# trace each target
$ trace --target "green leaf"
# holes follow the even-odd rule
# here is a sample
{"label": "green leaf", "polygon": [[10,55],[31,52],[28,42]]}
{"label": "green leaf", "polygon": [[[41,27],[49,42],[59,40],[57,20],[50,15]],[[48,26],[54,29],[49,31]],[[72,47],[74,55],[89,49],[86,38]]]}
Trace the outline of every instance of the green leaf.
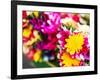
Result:
{"label": "green leaf", "polygon": [[71,27],[73,33],[75,30],[75,28],[73,27]]}

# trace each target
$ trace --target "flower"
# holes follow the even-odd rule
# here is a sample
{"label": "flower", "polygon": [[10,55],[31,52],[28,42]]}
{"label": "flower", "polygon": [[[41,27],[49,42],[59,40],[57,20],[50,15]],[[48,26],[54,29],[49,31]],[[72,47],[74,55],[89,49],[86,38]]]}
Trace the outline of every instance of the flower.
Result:
{"label": "flower", "polygon": [[89,32],[89,26],[87,25],[80,25],[79,23],[79,26],[78,31],[83,33],[87,35]]}
{"label": "flower", "polygon": [[28,25],[29,21],[27,18],[28,15],[26,11],[23,11],[22,14],[22,18],[23,18],[22,22],[22,26],[25,27]]}
{"label": "flower", "polygon": [[76,28],[77,30],[79,26],[78,26],[80,19],[80,14],[76,14],[68,13],[61,13],[61,18],[62,16],[61,23],[64,25],[62,26],[67,26],[65,27],[73,32]]}
{"label": "flower", "polygon": [[60,15],[61,13],[61,18],[69,18],[75,21],[75,22],[79,22],[80,20],[80,14],[76,13],[75,14],[71,13],[69,13],[61,12]]}
{"label": "flower", "polygon": [[72,17],[73,20],[77,22],[81,21],[80,20],[80,15],[78,14],[73,14]]}
{"label": "flower", "polygon": [[41,40],[38,44],[37,42],[37,47],[43,50],[55,50],[55,49],[57,46],[57,37],[54,35],[47,35],[49,36],[43,35],[47,37],[45,38],[43,38],[42,41]]}
{"label": "flower", "polygon": [[69,28],[73,28],[78,29],[78,23],[72,19],[70,18],[65,18],[61,20],[62,24],[63,24],[67,27]]}
{"label": "flower", "polygon": [[[31,44],[38,42],[36,41],[41,41],[41,36],[40,36],[38,31],[37,30],[33,30],[31,33],[31,35],[27,40],[23,40],[23,43],[26,45],[33,45]],[[23,37],[23,39],[24,39],[24,38]]]}
{"label": "flower", "polygon": [[[58,64],[59,61],[59,65],[56,66],[61,66],[67,67],[68,66],[78,66],[89,65],[90,57],[90,46],[88,41],[90,36],[89,35],[89,25],[85,24],[81,24],[81,14],[74,13],[56,12],[47,12],[29,11],[23,11],[22,14],[22,28],[23,34],[22,32],[23,46],[23,52],[26,57],[27,55],[27,58],[34,62],[47,62],[47,64],[50,60],[50,62],[55,64],[56,60]],[[57,55],[61,56],[60,57],[59,56],[57,60]]]}
{"label": "flower", "polygon": [[27,58],[33,61],[37,62],[41,62],[42,60],[42,56],[41,58],[42,51],[39,49],[30,48],[27,54],[26,53]]}
{"label": "flower", "polygon": [[37,49],[33,56],[33,61],[37,62],[41,62],[42,60],[42,56],[41,58],[42,51],[39,49]]}
{"label": "flower", "polygon": [[57,33],[57,30],[61,24],[60,22],[61,18],[59,13],[55,12],[50,12],[52,13],[48,12],[45,12],[46,15],[48,15],[48,18],[47,22],[42,25],[43,32],[49,34],[50,34],[54,33],[52,34]]}
{"label": "flower", "polygon": [[80,33],[76,33],[78,34],[74,34],[70,35],[68,39],[66,39],[64,40],[66,41],[65,48],[67,48],[67,52],[68,52],[72,55],[78,52],[82,49],[82,46],[84,42],[84,38],[82,34]]}
{"label": "flower", "polygon": [[70,31],[69,30],[65,31],[64,30],[60,30],[57,34],[58,35],[56,35],[58,39],[58,43],[60,44],[61,48],[64,48],[65,42],[66,44],[65,39],[69,37],[70,33]]}
{"label": "flower", "polygon": [[39,12],[38,11],[34,11],[33,13],[36,18],[39,17]]}
{"label": "flower", "polygon": [[32,25],[28,25],[27,27],[23,29],[23,37],[28,38],[29,38],[32,33]]}
{"label": "flower", "polygon": [[27,16],[27,13],[28,12],[24,11],[22,13],[22,17],[24,20]]}
{"label": "flower", "polygon": [[52,12],[46,12],[42,13],[41,11],[41,17],[35,18],[34,17],[31,21],[30,19],[30,23],[34,26],[34,30],[35,29],[42,32],[46,34],[49,34],[56,33],[58,28],[61,24],[60,22],[61,18],[59,14],[60,13]]}
{"label": "flower", "polygon": [[60,66],[66,67],[75,66],[79,66],[81,62],[81,61],[75,58],[72,58],[68,53],[64,52],[60,54],[60,58],[59,63],[60,61]]}

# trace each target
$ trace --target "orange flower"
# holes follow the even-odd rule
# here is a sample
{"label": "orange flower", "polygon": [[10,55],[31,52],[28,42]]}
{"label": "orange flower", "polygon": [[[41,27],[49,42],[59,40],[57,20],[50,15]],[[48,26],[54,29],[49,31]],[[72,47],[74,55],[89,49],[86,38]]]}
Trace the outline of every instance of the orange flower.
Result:
{"label": "orange flower", "polygon": [[72,58],[68,53],[64,52],[65,53],[62,53],[60,61],[61,66],[67,67],[74,66],[79,66],[81,61],[75,58]]}

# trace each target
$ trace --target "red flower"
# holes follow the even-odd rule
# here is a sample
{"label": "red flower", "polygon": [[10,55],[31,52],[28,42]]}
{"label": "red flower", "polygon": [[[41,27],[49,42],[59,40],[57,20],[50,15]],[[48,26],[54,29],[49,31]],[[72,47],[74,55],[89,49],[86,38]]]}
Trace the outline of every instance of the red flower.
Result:
{"label": "red flower", "polygon": [[83,45],[82,48],[81,52],[85,54],[87,54],[89,50],[87,46],[85,45]]}
{"label": "red flower", "polygon": [[22,17],[24,20],[27,16],[27,15],[26,11],[23,11],[22,13]]}
{"label": "red flower", "polygon": [[72,18],[74,21],[79,22],[79,19],[80,21],[79,15],[73,15]]}

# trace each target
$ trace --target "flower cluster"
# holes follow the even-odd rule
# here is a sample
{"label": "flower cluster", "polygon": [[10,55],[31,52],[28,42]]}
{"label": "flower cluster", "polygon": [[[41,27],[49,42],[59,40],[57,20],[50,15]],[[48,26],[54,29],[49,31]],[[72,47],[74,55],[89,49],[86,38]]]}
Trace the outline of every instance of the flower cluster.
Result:
{"label": "flower cluster", "polygon": [[70,13],[60,12],[49,12],[27,11],[23,11],[22,14],[22,19],[23,37],[23,52],[27,57],[29,59],[35,62],[40,62],[40,63],[45,61],[46,62],[51,62],[51,63],[56,61],[59,66],[84,66],[89,65],[90,59],[89,61],[90,56],[89,49],[90,51],[89,38],[89,15],[87,14]]}

